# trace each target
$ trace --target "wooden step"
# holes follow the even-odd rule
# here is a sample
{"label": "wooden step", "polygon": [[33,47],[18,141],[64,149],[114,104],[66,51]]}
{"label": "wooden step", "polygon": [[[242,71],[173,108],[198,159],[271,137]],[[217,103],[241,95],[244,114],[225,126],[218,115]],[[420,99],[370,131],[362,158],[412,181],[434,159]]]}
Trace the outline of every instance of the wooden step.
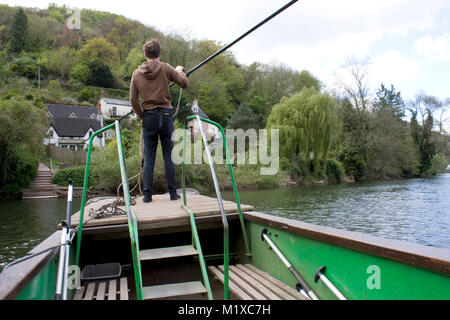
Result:
{"label": "wooden step", "polygon": [[166,248],[162,248],[146,250],[140,250],[140,259],[145,261],[171,258],[189,256],[198,255],[198,251],[191,245],[186,245],[188,246],[183,246]]}
{"label": "wooden step", "polygon": [[161,299],[165,298],[169,298],[199,294],[207,293],[207,291],[203,284],[199,280],[194,282],[177,283],[171,284],[162,285],[147,287],[143,287],[143,294],[144,300]]}

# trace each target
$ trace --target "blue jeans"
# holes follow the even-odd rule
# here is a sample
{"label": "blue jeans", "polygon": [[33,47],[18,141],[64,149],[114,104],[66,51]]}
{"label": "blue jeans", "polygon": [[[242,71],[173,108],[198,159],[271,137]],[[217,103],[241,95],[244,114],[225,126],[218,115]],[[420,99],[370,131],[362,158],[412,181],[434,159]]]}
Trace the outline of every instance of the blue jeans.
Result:
{"label": "blue jeans", "polygon": [[168,188],[170,194],[175,194],[177,189],[175,173],[175,166],[171,158],[173,147],[172,135],[174,131],[173,116],[173,110],[162,108],[151,110],[145,110],[143,117],[143,129],[144,151],[145,158],[144,167],[144,193],[147,195],[153,195],[153,187],[154,169],[158,144],[158,136],[161,142],[165,167],[165,172]]}

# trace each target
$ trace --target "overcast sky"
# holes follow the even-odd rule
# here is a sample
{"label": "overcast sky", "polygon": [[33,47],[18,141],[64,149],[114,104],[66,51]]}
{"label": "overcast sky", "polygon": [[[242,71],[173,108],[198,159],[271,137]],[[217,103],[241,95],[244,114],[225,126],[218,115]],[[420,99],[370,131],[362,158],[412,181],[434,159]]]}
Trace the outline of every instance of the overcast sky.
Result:
{"label": "overcast sky", "polygon": [[[307,69],[331,88],[341,67],[349,57],[365,58],[370,60],[370,83],[375,90],[382,81],[388,86],[392,83],[402,94],[405,100],[412,99],[420,89],[443,100],[450,96],[450,0],[378,0],[374,1],[358,0],[299,0],[296,4],[231,49],[240,63],[249,64],[256,61],[268,63],[276,61],[282,62],[299,71]],[[31,7],[47,8],[49,2],[81,8],[89,8],[123,15],[159,29],[164,32],[177,31],[196,39],[210,39],[219,41],[225,45],[233,40],[288,2],[290,0],[194,0],[138,1],[134,0],[120,1],[105,1],[79,0],[75,1],[45,0],[0,0],[1,3]]]}

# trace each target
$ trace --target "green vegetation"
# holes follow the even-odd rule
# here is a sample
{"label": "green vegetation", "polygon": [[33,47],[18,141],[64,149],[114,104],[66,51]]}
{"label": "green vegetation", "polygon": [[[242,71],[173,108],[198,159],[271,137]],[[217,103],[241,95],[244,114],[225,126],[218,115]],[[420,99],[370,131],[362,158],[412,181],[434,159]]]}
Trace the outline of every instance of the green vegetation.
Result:
{"label": "green vegetation", "polygon": [[84,182],[85,168],[84,166],[81,167],[64,169],[58,170],[53,179],[52,183],[53,183],[60,186],[68,186],[68,181],[70,178],[73,182],[75,187],[82,187]]}
{"label": "green vegetation", "polygon": [[33,178],[36,174],[40,158],[44,151],[43,141],[47,123],[46,121],[45,112],[33,106],[31,102],[12,99],[6,101],[0,101],[0,148],[2,151],[0,153],[0,199],[7,199],[15,198],[20,195],[21,189],[26,187],[31,183]]}
{"label": "green vegetation", "polygon": [[[260,166],[235,166],[239,187],[257,188],[277,186],[288,177],[301,183],[329,182],[340,183],[348,176],[358,181],[432,175],[441,172],[450,156],[449,137],[444,129],[442,115],[450,100],[443,102],[421,93],[414,102],[405,103],[393,85],[386,87],[381,83],[374,100],[369,93],[373,90],[364,83],[367,76],[365,67],[354,62],[347,64],[352,80],[340,83],[341,91],[327,91],[320,80],[306,70],[299,72],[281,63],[270,64],[254,63],[248,66],[239,64],[231,52],[226,52],[190,76],[190,89],[183,91],[177,125],[181,125],[190,113],[190,103],[197,97],[202,110],[212,119],[227,128],[242,129],[280,129],[281,170],[279,175],[271,177],[260,176]],[[42,148],[40,132],[44,133],[46,125],[39,108],[45,109],[44,103],[62,103],[95,106],[103,90],[108,98],[128,99],[131,74],[145,59],[142,52],[142,45],[150,38],[159,38],[163,49],[162,60],[172,65],[195,66],[224,45],[208,40],[187,40],[180,34],[164,34],[154,28],[118,15],[90,10],[81,10],[81,30],[72,30],[64,26],[68,17],[67,7],[51,5],[46,10],[0,6],[0,105],[9,111],[0,115],[2,124],[0,139],[5,146],[2,158],[1,193],[17,194],[33,177]],[[94,154],[91,187],[115,194],[120,181],[115,142],[111,141],[106,150],[96,150]],[[141,164],[139,123],[124,124],[124,139],[129,177],[138,175]],[[213,188],[207,165],[188,167],[187,177],[189,185],[203,190]],[[160,192],[166,189],[162,158],[157,159],[155,185]],[[22,121],[20,117],[8,115],[30,109],[32,116]],[[16,136],[16,127],[34,134],[33,138]],[[225,168],[218,168],[218,173],[226,188],[228,177]],[[179,94],[179,88],[175,87],[170,92],[175,106]],[[61,184],[67,172],[62,172]]]}

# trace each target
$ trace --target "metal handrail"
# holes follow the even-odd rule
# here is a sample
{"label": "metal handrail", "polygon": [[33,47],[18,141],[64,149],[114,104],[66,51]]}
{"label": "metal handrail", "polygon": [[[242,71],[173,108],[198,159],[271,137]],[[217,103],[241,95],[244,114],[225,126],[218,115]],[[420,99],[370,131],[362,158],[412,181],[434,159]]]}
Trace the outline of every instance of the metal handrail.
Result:
{"label": "metal handrail", "polygon": [[202,126],[202,122],[207,122],[217,127],[220,131],[222,135],[224,149],[232,183],[235,198],[237,205],[239,215],[245,243],[247,254],[251,256],[244,219],[241,208],[240,201],[231,164],[230,156],[229,155],[224,131],[221,125],[208,119],[201,118],[201,117],[197,115],[186,118],[183,143],[182,181],[184,207],[188,210],[187,205],[185,175],[186,139],[187,122],[196,119],[198,122],[207,154],[218,202],[221,214],[224,232],[224,298],[229,299],[229,227],[218,180],[206,136]]}
{"label": "metal handrail", "polygon": [[81,243],[83,227],[85,206],[86,206],[87,190],[89,179],[91,159],[94,138],[108,130],[115,128],[117,139],[119,157],[124,194],[127,210],[128,224],[130,235],[133,264],[136,288],[137,300],[143,300],[142,287],[142,277],[139,254],[139,248],[138,229],[136,216],[131,209],[129,189],[128,184],[128,180],[126,175],[125,162],[123,150],[122,137],[120,130],[120,121],[126,118],[125,117],[94,133],[89,140],[89,144],[85,172],[82,198],[81,203],[80,215],[78,229],[77,244],[75,261],[75,265],[79,266]]}

